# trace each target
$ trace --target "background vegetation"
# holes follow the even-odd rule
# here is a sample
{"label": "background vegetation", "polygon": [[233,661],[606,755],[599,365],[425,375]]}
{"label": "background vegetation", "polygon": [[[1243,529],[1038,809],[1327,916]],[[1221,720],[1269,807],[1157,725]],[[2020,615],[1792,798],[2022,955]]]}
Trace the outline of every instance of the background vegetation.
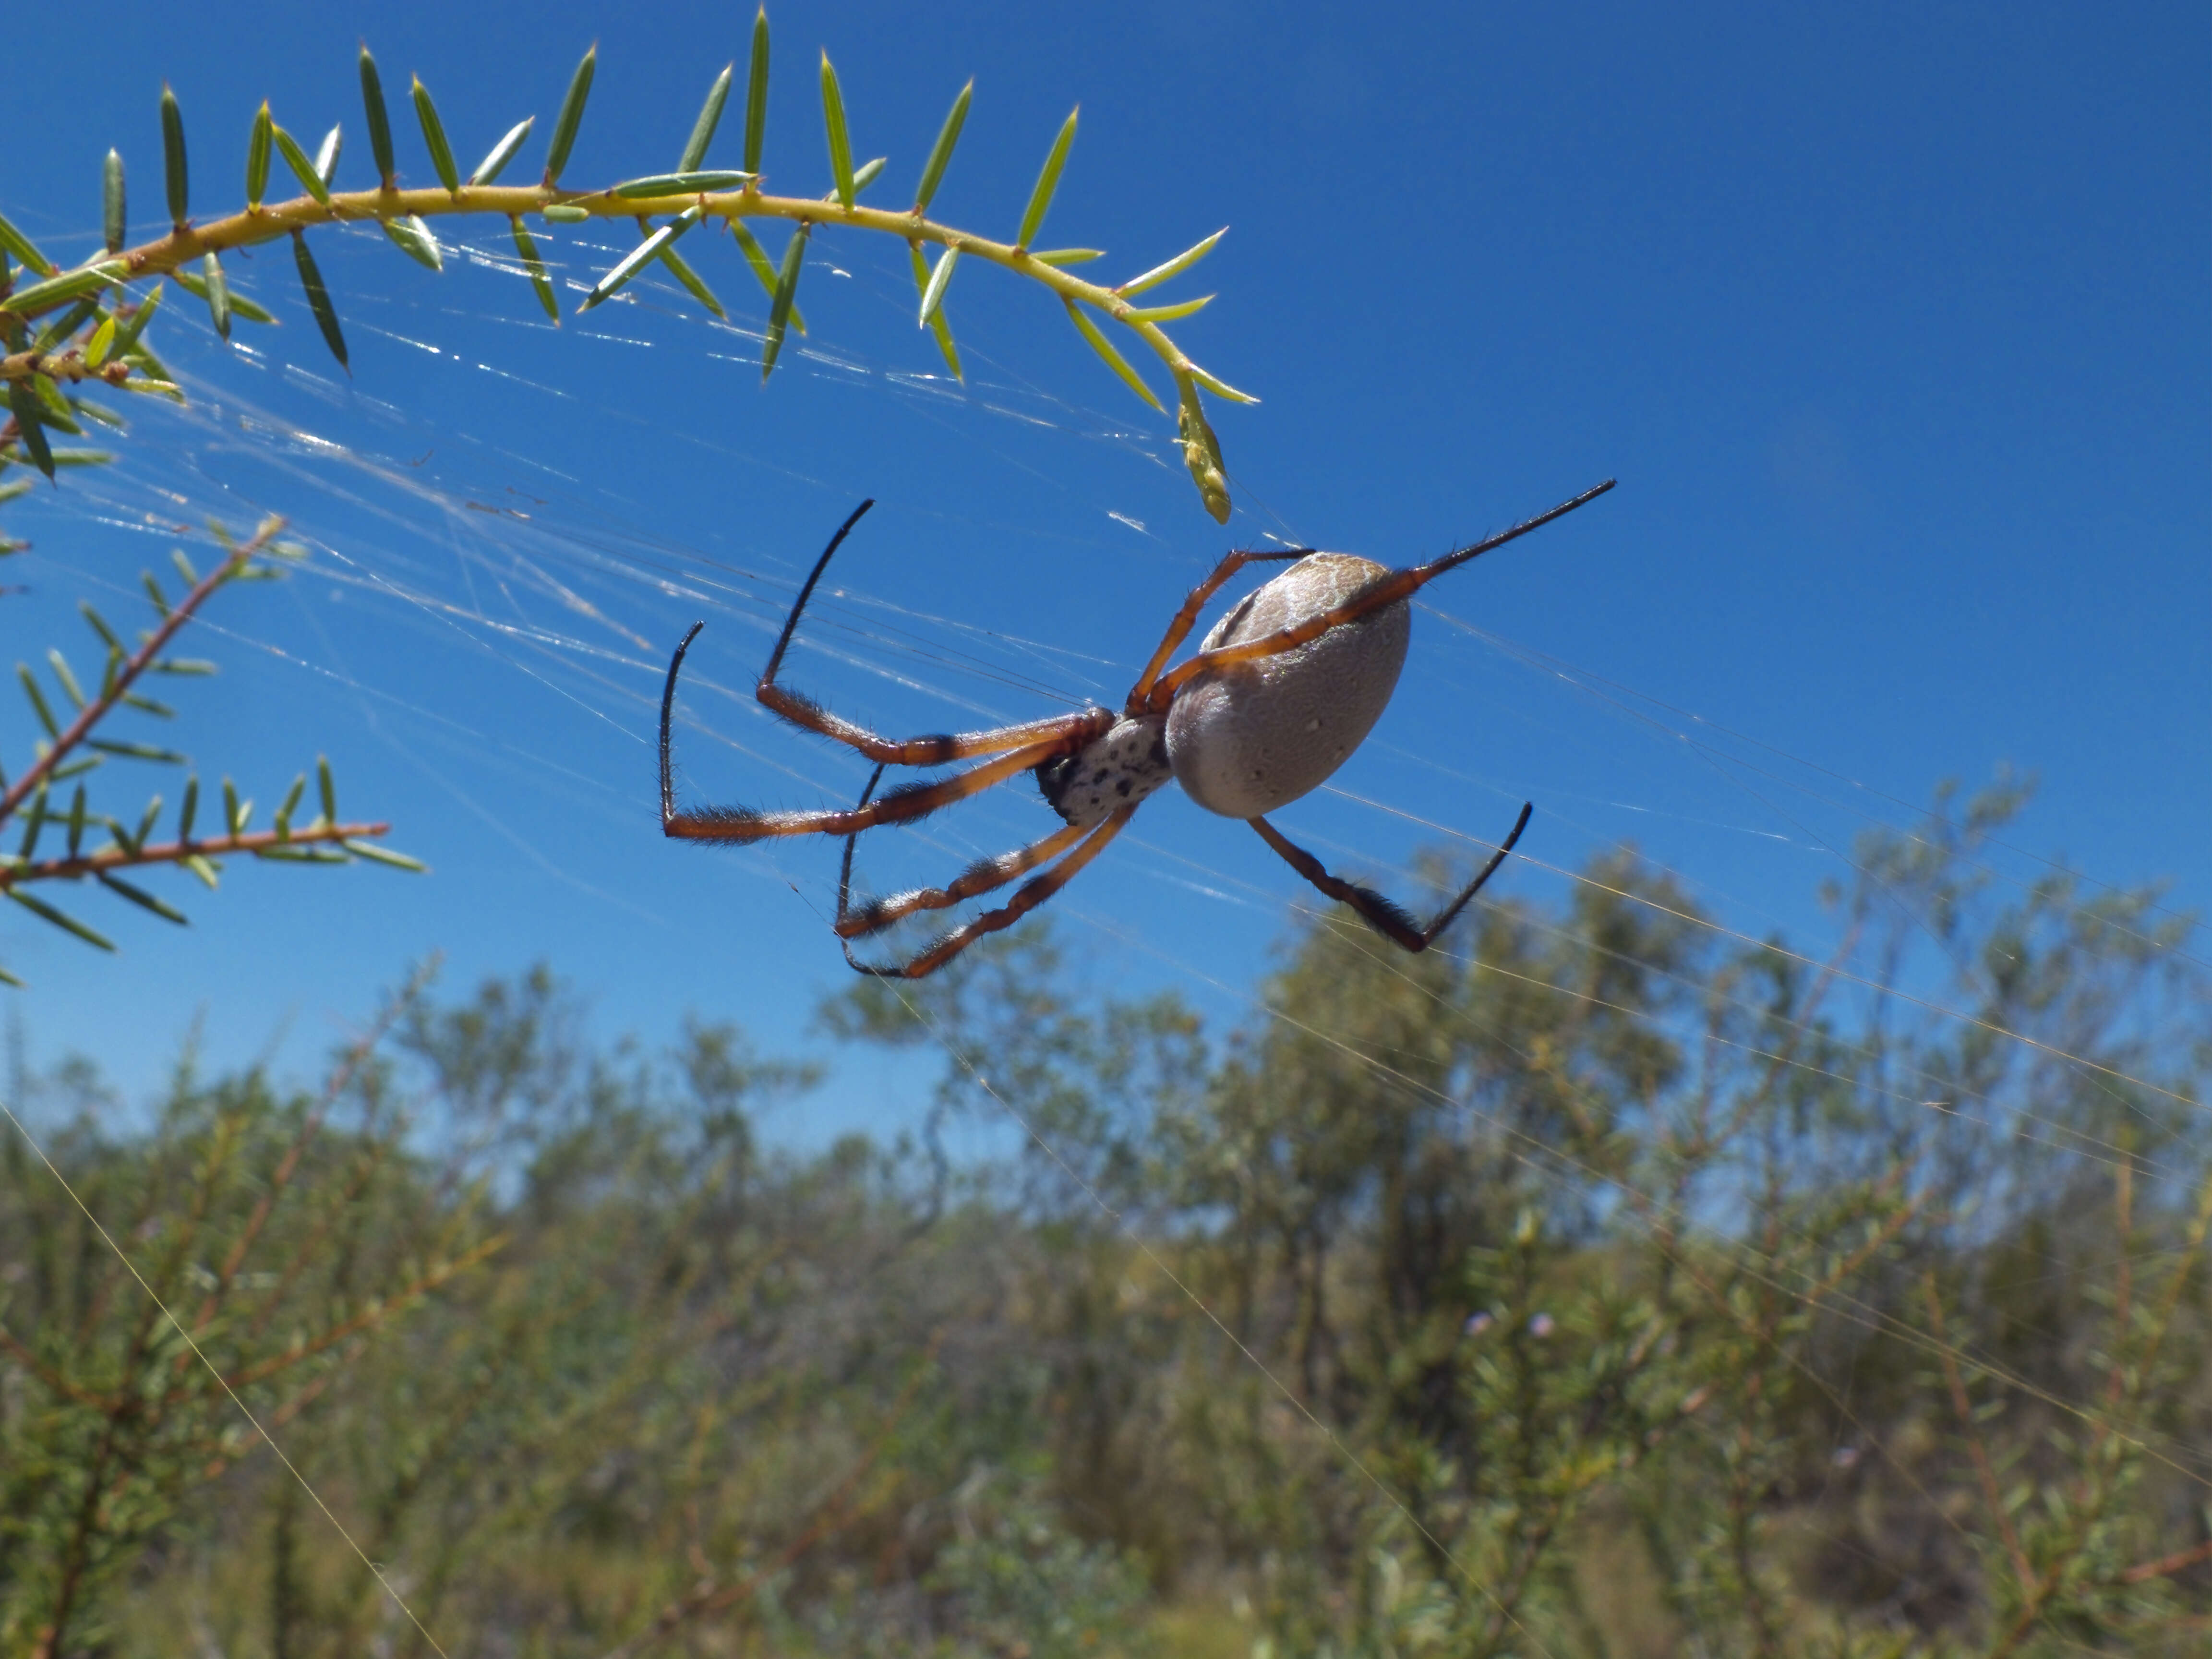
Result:
{"label": "background vegetation", "polygon": [[[1584,871],[1569,911],[1491,903],[1437,955],[1405,958],[1340,913],[1297,924],[1253,1028],[1210,1032],[1180,1002],[1098,994],[1034,927],[916,988],[864,982],[818,1015],[852,1043],[935,1046],[947,1059],[928,1131],[912,1145],[846,1140],[817,1158],[764,1152],[752,1123],[817,1078],[697,1024],[670,1054],[586,1042],[578,1006],[549,969],[453,1000],[410,987],[313,1094],[181,1064],[157,1115],[131,1133],[88,1061],[17,1080],[68,1182],[208,1358],[201,1366],[20,1136],[8,1140],[0,1215],[0,1640],[8,1653],[263,1654],[447,1653],[2192,1653],[2212,1628],[2212,1387],[2206,1382],[2205,980],[2154,895],[2093,893],[2059,874],[2025,894],[1987,883],[1975,852],[2020,800],[2000,789],[1858,848],[1859,885],[1832,895],[1850,943],[1828,963],[1723,933],[1627,849]],[[1023,1125],[999,1164],[953,1168],[933,1152],[938,1125],[965,1112]],[[292,1479],[228,1397],[233,1389],[300,1473]],[[390,1594],[317,1506],[342,1517]]]}

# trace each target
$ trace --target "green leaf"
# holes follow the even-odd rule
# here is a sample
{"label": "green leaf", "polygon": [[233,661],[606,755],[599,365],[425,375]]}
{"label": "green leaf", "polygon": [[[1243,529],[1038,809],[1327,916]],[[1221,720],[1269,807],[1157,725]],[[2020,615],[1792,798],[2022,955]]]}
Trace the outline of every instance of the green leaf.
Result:
{"label": "green leaf", "polygon": [[95,872],[96,878],[103,886],[159,916],[178,925],[188,925],[188,918],[181,912],[148,892],[102,871]]}
{"label": "green leaf", "polygon": [[58,681],[75,707],[81,711],[86,707],[86,700],[65,659],[58,648],[49,648],[48,659]]}
{"label": "green leaf", "polygon": [[697,194],[733,189],[748,181],[753,175],[730,170],[684,172],[644,177],[622,182],[614,186],[614,195],[625,199],[649,199],[672,196]]}
{"label": "green leaf", "polygon": [[127,234],[126,196],[124,167],[119,153],[112,147],[102,165],[104,248],[112,254],[122,251]]}
{"label": "green leaf", "polygon": [[526,141],[534,124],[534,117],[527,117],[511,128],[493,147],[471,173],[466,182],[472,185],[489,185],[494,182]]}
{"label": "green leaf", "polygon": [[917,327],[925,326],[937,315],[959,257],[959,249],[948,246],[941,253],[921,293]]}
{"label": "green leaf", "polygon": [[113,951],[116,946],[102,935],[52,906],[12,885],[5,889],[7,896],[43,920],[104,951]]}
{"label": "green leaf", "polygon": [[191,841],[197,811],[198,790],[197,774],[188,776],[179,812],[178,836],[179,841]]}
{"label": "green leaf", "polygon": [[79,610],[89,625],[112,653],[122,653],[125,649],[119,638],[100,614],[88,600],[80,600]]}
{"label": "green leaf", "polygon": [[20,380],[8,382],[9,404],[15,420],[21,441],[33,464],[52,482],[54,477],[55,461],[38,409],[35,392],[27,382]]}
{"label": "green leaf", "polygon": [[381,88],[380,77],[372,55],[364,42],[360,50],[359,70],[366,118],[380,188],[390,189],[396,187],[396,164],[385,98]]}
{"label": "green leaf", "polygon": [[180,865],[201,881],[211,890],[217,890],[219,880],[216,866],[206,857],[196,854],[186,856],[179,860]]}
{"label": "green leaf", "polygon": [[557,326],[560,318],[557,302],[544,264],[533,239],[526,228],[520,215],[511,216],[510,223],[517,252],[527,269],[538,299],[549,317]]}
{"label": "green leaf", "polygon": [[295,777],[276,814],[273,825],[280,841],[289,840],[292,817],[306,788],[307,775],[303,773]]}
{"label": "green leaf", "polygon": [[1200,298],[1172,305],[1144,308],[1132,308],[1126,315],[1124,321],[1163,322],[1175,320],[1194,314],[1212,302],[1217,295],[1208,295]]}
{"label": "green leaf", "polygon": [[1073,300],[1063,298],[1072,321],[1104,362],[1151,406],[1164,412],[1164,408],[1151,390]]}
{"label": "green leaf", "polygon": [[820,57],[820,82],[830,164],[838,198],[847,210],[852,209],[854,200],[852,158],[844,107],[838,80],[825,48]]}
{"label": "green leaf", "polygon": [[343,142],[341,127],[335,123],[325,137],[319,146],[314,163],[314,169],[326,186],[331,182],[341,152]]}
{"label": "green leaf", "polygon": [[242,834],[251,814],[252,804],[249,800],[241,805],[232,780],[227,776],[223,779],[224,819],[227,835],[234,836]]}
{"label": "green leaf", "polygon": [[171,613],[171,607],[155,579],[150,572],[142,572],[142,583],[158,615],[166,620]]}
{"label": "green leaf", "polygon": [[1066,248],[1033,252],[1030,257],[1037,263],[1056,267],[1063,267],[1088,262],[1103,257],[1104,250],[1085,248]]}
{"label": "green leaf", "polygon": [[302,289],[319,331],[337,361],[349,372],[349,356],[340,325],[326,286],[301,231],[292,232],[293,252]]}
{"label": "green leaf", "polygon": [[365,860],[413,872],[428,872],[428,867],[423,861],[365,841],[349,839],[339,843],[348,851]]}
{"label": "green leaf", "polygon": [[[95,295],[79,301],[68,311],[52,317],[32,342],[32,349],[41,353],[51,350],[75,334],[80,326],[99,309],[101,296]],[[64,393],[65,408],[71,407],[67,397]]]}
{"label": "green leaf", "polygon": [[855,195],[863,191],[878,177],[887,165],[888,157],[878,156],[861,164],[854,171],[853,185]]}
{"label": "green leaf", "polygon": [[972,76],[956,97],[927,161],[917,190],[913,211],[919,216],[927,210],[942,179],[961,133],[971,101],[974,82]]}
{"label": "green leaf", "polygon": [[[941,303],[930,319],[930,326],[941,354],[955,379],[964,384],[964,375],[944,309]],[[917,289],[925,291],[931,275],[919,243],[908,243]]]}
{"label": "green leaf", "polygon": [[0,310],[25,317],[65,304],[103,288],[120,285],[129,268],[125,260],[105,260],[43,280],[18,289],[0,304]]}
{"label": "green leaf", "polygon": [[164,290],[156,285],[137,306],[129,318],[123,322],[116,336],[112,353],[118,358],[133,349],[160,304]]}
{"label": "green leaf", "polygon": [[318,756],[317,775],[319,804],[324,821],[332,824],[337,823],[337,809],[334,781],[326,757]]}
{"label": "green leaf", "polygon": [[[778,284],[778,270],[757,240],[740,220],[732,218],[729,222],[732,234],[767,295],[773,301]],[[808,331],[801,311],[794,303],[790,311],[790,325],[804,336]]]}
{"label": "green leaf", "polygon": [[88,738],[87,746],[103,754],[163,764],[188,764],[190,757],[176,751],[143,744]]}
{"label": "green leaf", "polygon": [[265,99],[253,119],[250,135],[246,166],[246,194],[248,211],[258,211],[266,191],[273,127],[268,103]]}
{"label": "green leaf", "polygon": [[734,64],[726,66],[712,85],[680,158],[678,173],[690,173],[700,168],[724,108],[732,83]]}
{"label": "green leaf", "polygon": [[68,830],[66,845],[67,856],[72,859],[79,856],[86,819],[86,792],[82,784],[79,784],[75,790],[67,821]]}
{"label": "green leaf", "polygon": [[763,384],[766,383],[782,346],[787,322],[795,301],[795,293],[809,236],[809,227],[802,222],[794,230],[785,252],[771,305],[769,325],[763,345]]}
{"label": "green leaf", "polygon": [[544,187],[552,188],[568,162],[595,73],[596,46],[587,50],[574,73],[557,117],[543,181]]}
{"label": "green leaf", "polygon": [[660,254],[661,261],[686,289],[717,319],[726,320],[726,313],[711,289],[690,266],[671,247],[664,247]]}
{"label": "green leaf", "polygon": [[592,309],[626,285],[639,268],[658,258],[661,252],[699,222],[702,210],[696,204],[676,220],[652,232],[646,239],[600,278],[577,308],[580,314]]}
{"label": "green leaf", "polygon": [[273,128],[271,137],[276,149],[301,185],[314,200],[325,206],[330,205],[330,194],[326,183],[289,133],[280,126]]}
{"label": "green leaf", "polygon": [[163,137],[167,195],[173,224],[181,229],[188,219],[189,193],[188,167],[184,131],[179,105],[171,88],[165,82],[161,101],[161,117]]}
{"label": "green leaf", "polygon": [[391,240],[410,257],[434,271],[442,271],[442,257],[438,245],[427,225],[418,216],[410,215],[401,220],[380,220],[380,224]]}
{"label": "green leaf", "polygon": [[0,982],[15,988],[25,988],[27,982],[3,969],[0,969]]}
{"label": "green leaf", "polygon": [[[215,254],[204,255],[204,271],[196,273],[183,266],[169,273],[171,280],[210,305],[210,290],[204,274],[204,261],[215,258]],[[229,310],[234,316],[258,323],[274,324],[276,319],[266,309],[244,296],[233,293],[228,295]]]}
{"label": "green leaf", "polygon": [[411,97],[425,143],[438,177],[449,193],[458,191],[460,179],[445,131],[428,89],[417,76],[412,77]]}
{"label": "green leaf", "polygon": [[1226,226],[1172,258],[1120,285],[1115,291],[1125,298],[1144,291],[1179,274],[1206,257],[1226,234]]}
{"label": "green leaf", "polygon": [[211,250],[202,257],[202,294],[207,301],[213,324],[219,336],[226,341],[229,339],[232,305],[227,282],[216,253]]}
{"label": "green leaf", "polygon": [[544,217],[552,223],[577,223],[585,222],[592,216],[586,209],[572,204],[549,204],[541,210]]}
{"label": "green leaf", "polygon": [[[0,504],[15,499],[27,493],[33,487],[30,479],[18,479],[0,484]],[[15,551],[28,545],[26,542],[9,544],[7,551]]]}
{"label": "green leaf", "polygon": [[1220,396],[1234,401],[1255,405],[1261,401],[1257,397],[1243,392],[1225,383],[1193,362],[1188,364],[1188,370],[1197,383]]}
{"label": "green leaf", "polygon": [[0,248],[32,270],[46,276],[58,272],[59,267],[44,255],[34,244],[3,216],[0,215]]}
{"label": "green leaf", "polygon": [[211,677],[218,672],[217,665],[210,660],[167,658],[158,659],[149,665],[149,672],[180,677]]}
{"label": "green leaf", "polygon": [[750,44],[743,167],[747,173],[759,173],[767,112],[769,58],[769,32],[763,3],[757,11]]}
{"label": "green leaf", "polygon": [[1079,105],[1065,121],[1052,146],[1022,218],[1015,245],[1025,249],[1044,221],[1077,129]]}
{"label": "green leaf", "polygon": [[273,845],[253,848],[253,856],[264,860],[313,864],[343,864],[350,862],[343,854],[318,847],[294,847],[287,845]]}

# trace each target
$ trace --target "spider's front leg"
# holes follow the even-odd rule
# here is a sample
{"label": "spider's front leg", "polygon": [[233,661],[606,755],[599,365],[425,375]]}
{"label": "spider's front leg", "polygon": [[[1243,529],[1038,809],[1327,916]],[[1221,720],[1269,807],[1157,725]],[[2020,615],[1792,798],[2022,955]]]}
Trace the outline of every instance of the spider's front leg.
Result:
{"label": "spider's front leg", "polygon": [[[858,836],[848,836],[841,870],[835,933],[845,941],[883,930],[919,911],[948,908],[1002,886],[1059,855],[1083,837],[1087,827],[1072,825],[1015,852],[979,860],[945,888],[920,889],[868,900],[855,907],[850,901],[852,865]],[[857,805],[866,806],[884,769],[878,765]]]}
{"label": "spider's front leg", "polygon": [[1425,951],[1454,921],[1512,851],[1531,817],[1532,804],[1525,803],[1511,831],[1484,867],[1425,927],[1418,926],[1403,908],[1380,893],[1331,875],[1317,860],[1277,831],[1263,817],[1248,820],[1255,831],[1290,865],[1324,894],[1351,907],[1379,932],[1405,949],[1416,953]]}

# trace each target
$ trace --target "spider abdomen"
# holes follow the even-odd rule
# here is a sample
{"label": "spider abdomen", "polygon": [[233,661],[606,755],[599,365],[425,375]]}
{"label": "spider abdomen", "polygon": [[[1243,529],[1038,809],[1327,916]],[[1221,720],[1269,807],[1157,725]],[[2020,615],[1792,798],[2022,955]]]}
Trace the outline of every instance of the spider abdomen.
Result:
{"label": "spider abdomen", "polygon": [[1068,825],[1083,829],[1103,822],[1119,808],[1139,802],[1166,784],[1172,775],[1164,738],[1164,722],[1157,717],[1121,717],[1109,730],[1074,753],[1044,762],[1034,769],[1045,799]]}
{"label": "spider abdomen", "polygon": [[[1410,633],[1410,606],[1401,599],[1328,631],[1290,651],[1200,674],[1177,691],[1166,718],[1166,750],[1174,775],[1197,805],[1224,816],[1247,820],[1268,813],[1318,787],[1356,750],[1386,708],[1404,664]],[[1389,571],[1385,567],[1347,554],[1320,553],[1304,558],[1233,608],[1206,636],[1201,652],[1260,639],[1343,605]]]}

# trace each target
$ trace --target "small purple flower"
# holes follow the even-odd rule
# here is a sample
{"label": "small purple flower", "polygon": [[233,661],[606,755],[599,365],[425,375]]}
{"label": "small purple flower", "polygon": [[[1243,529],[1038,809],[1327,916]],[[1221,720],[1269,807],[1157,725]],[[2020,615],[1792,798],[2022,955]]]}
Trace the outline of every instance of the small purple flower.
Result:
{"label": "small purple flower", "polygon": [[1531,1335],[1540,1340],[1548,1338],[1555,1330],[1555,1322],[1552,1316],[1547,1313],[1540,1312],[1530,1318],[1528,1328]]}
{"label": "small purple flower", "polygon": [[1465,1322],[1464,1332],[1467,1336],[1474,1337],[1481,1335],[1495,1323],[1494,1316],[1486,1310],[1472,1314]]}

